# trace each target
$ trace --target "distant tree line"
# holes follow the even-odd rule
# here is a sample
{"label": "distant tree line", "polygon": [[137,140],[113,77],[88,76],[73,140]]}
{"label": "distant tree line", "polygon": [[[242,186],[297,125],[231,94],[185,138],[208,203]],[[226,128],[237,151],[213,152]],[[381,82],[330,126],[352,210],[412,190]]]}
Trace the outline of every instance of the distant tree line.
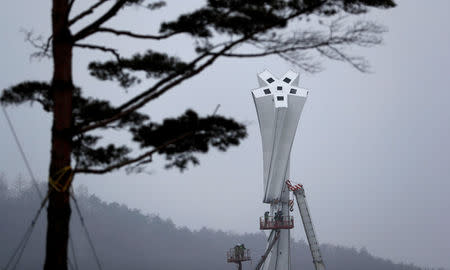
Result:
{"label": "distant tree line", "polygon": [[[79,198],[80,205],[104,270],[127,269],[166,269],[185,269],[190,270],[209,269],[226,270],[235,269],[235,265],[226,263],[226,251],[238,243],[244,243],[251,251],[253,262],[243,264],[243,269],[253,269],[264,250],[266,243],[266,238],[263,233],[253,234],[237,234],[204,228],[194,231],[184,227],[178,227],[170,220],[165,220],[156,215],[145,215],[138,210],[116,203],[106,203],[94,195],[88,193],[87,188],[78,188],[76,193]],[[26,229],[39,204],[39,199],[34,189],[23,181],[19,181],[9,187],[0,174],[0,268],[4,266]],[[389,260],[374,257],[365,249],[359,249],[323,244],[321,247],[328,270],[425,270],[413,265],[397,264]],[[40,269],[44,263],[46,219],[43,214],[40,219],[17,269]],[[93,255],[81,227],[79,219],[75,213],[70,225],[71,236],[76,256],[69,252],[69,258],[72,264],[77,263],[79,269],[97,269]],[[312,259],[305,241],[294,241],[292,252],[293,269],[313,270]]]}

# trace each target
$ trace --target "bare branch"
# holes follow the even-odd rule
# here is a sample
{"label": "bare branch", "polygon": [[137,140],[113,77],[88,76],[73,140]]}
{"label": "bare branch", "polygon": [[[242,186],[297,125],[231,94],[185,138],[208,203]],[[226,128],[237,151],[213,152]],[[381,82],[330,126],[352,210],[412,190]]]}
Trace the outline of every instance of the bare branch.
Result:
{"label": "bare branch", "polygon": [[247,58],[260,57],[277,54],[281,54],[292,51],[303,50],[316,49],[314,48],[325,46],[329,44],[329,41],[324,41],[317,44],[308,45],[302,46],[294,46],[286,48],[269,50],[259,53],[225,53],[221,55],[227,57]]}
{"label": "bare branch", "polygon": [[21,30],[25,35],[25,41],[31,44],[34,48],[38,49],[38,51],[31,54],[31,57],[35,57],[39,58],[46,57],[50,58],[52,56],[50,52],[49,51],[51,43],[53,36],[51,36],[46,40],[48,41],[44,41],[44,38],[41,36],[35,36],[32,31],[28,31],[23,29]]}
{"label": "bare branch", "polygon": [[76,41],[83,39],[92,34],[104,23],[110,19],[117,14],[118,11],[126,4],[127,0],[117,0],[115,4],[104,14],[96,20],[84,28],[74,35],[73,40]]}
{"label": "bare branch", "polygon": [[[72,25],[86,16],[92,14],[96,8],[100,6],[109,0],[99,0],[99,1],[86,10],[82,12],[73,18],[69,20],[69,26],[71,26]],[[71,4],[75,1],[73,0]]]}
{"label": "bare branch", "polygon": [[318,52],[322,56],[334,60],[347,62],[361,72],[368,72],[368,64],[363,57],[353,56],[346,54],[344,50],[346,46],[355,45],[362,47],[369,47],[382,43],[381,34],[387,30],[378,24],[368,21],[359,21],[355,22],[349,27],[343,27],[343,21],[346,17],[340,17],[326,25],[328,31],[319,28],[318,30],[296,31],[287,37],[282,34],[276,33],[266,33],[262,36],[256,37],[247,42],[262,51],[258,53],[227,53],[222,56],[229,57],[258,57],[276,54],[285,60],[302,69],[308,72],[316,72],[322,69],[318,62],[313,62],[313,58],[307,52],[312,50]]}
{"label": "bare branch", "polygon": [[109,28],[99,28],[95,31],[98,32],[103,32],[110,33],[114,34],[118,36],[122,35],[134,38],[143,39],[148,39],[159,40],[163,39],[168,38],[181,32],[175,32],[163,35],[147,35],[134,33],[130,31],[118,30],[113,29]]}
{"label": "bare branch", "polygon": [[75,43],[73,46],[76,47],[88,49],[99,50],[106,52],[112,53],[115,57],[117,61],[120,61],[120,56],[116,49],[111,48],[103,46],[88,44]]}
{"label": "bare branch", "polygon": [[326,57],[330,58],[331,59],[341,61],[345,61],[351,65],[356,69],[361,72],[365,73],[369,71],[369,67],[367,61],[362,57],[358,57],[346,55],[343,51],[338,49],[338,48],[332,46],[328,46],[325,48],[318,48],[317,51]]}
{"label": "bare branch", "polygon": [[47,53],[48,53],[49,49],[50,49],[51,43],[53,39],[53,35],[52,35],[50,36],[49,36],[46,43],[44,47],[44,51],[42,52]]}
{"label": "bare branch", "polygon": [[278,54],[278,56],[294,66],[295,66],[305,71],[310,73],[314,73],[318,72],[322,70],[322,68],[319,62],[315,61],[313,61],[313,57],[309,55],[305,52],[299,53],[301,52],[295,52],[295,54],[296,55],[292,55],[293,51],[288,53],[282,53]]}

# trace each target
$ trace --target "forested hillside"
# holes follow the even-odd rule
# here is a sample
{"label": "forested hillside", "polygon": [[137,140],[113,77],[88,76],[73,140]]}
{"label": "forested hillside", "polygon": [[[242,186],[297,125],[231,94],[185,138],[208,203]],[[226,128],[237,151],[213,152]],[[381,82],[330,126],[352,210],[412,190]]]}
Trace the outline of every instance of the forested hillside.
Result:
{"label": "forested hillside", "polygon": [[[88,193],[86,189],[78,189],[76,194],[104,270],[125,269],[184,269],[188,270],[209,269],[235,269],[235,265],[227,264],[225,256],[227,250],[239,241],[245,243],[252,251],[253,262],[244,264],[244,269],[252,269],[256,266],[258,258],[262,255],[266,240],[263,233],[239,235],[205,228],[198,231],[192,231],[184,227],[178,227],[169,220],[164,220],[157,216],[145,215],[138,211],[116,203],[105,203],[95,196]],[[0,178],[0,268],[4,266],[28,226],[40,203],[35,190],[26,185],[18,184],[10,188]],[[420,268],[411,265],[395,264],[390,261],[371,256],[367,251],[324,244],[322,248],[325,261],[329,270],[419,270]],[[94,258],[82,229],[77,213],[74,209],[72,213],[71,236],[75,250],[76,261],[70,250],[69,254],[72,265],[77,261],[78,269],[97,269]],[[18,269],[38,269],[42,267],[44,254],[46,220],[43,214],[39,220],[19,266]],[[293,269],[313,270],[310,253],[305,242],[294,242],[292,256]]]}

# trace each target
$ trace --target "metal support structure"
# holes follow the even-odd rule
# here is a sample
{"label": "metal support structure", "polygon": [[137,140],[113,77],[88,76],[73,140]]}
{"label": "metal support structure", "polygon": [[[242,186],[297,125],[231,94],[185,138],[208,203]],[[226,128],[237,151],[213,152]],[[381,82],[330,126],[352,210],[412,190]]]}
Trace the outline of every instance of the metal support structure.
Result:
{"label": "metal support structure", "polygon": [[255,270],[260,270],[261,267],[265,261],[268,255],[271,251],[274,245],[277,241],[280,235],[280,231],[276,231],[275,234],[274,238],[272,240],[269,244],[264,254],[261,258],[256,267]]}

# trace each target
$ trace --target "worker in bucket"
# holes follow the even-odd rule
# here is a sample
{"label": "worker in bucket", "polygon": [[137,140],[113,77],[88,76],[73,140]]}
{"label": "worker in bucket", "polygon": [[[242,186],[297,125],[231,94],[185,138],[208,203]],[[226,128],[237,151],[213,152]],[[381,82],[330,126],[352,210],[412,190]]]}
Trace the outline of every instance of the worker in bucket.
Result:
{"label": "worker in bucket", "polygon": [[235,246],[234,249],[235,256],[238,260],[240,257],[240,246],[239,244]]}
{"label": "worker in bucket", "polygon": [[269,211],[266,211],[264,214],[264,224],[267,225],[269,217]]}

